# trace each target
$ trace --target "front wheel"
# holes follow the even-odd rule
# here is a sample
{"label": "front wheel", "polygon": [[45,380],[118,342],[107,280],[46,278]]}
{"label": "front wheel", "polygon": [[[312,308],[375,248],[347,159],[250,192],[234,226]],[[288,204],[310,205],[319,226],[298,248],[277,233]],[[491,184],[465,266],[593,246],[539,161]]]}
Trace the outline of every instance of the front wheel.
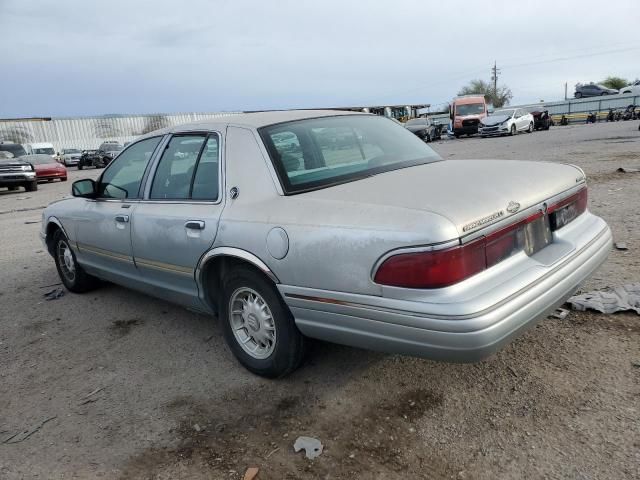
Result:
{"label": "front wheel", "polygon": [[582,98],[582,93],[578,92],[576,93],[575,94],[575,98]]}
{"label": "front wheel", "polygon": [[39,190],[38,189],[38,185],[37,180],[28,183],[24,185],[24,187],[27,192],[31,192]]}
{"label": "front wheel", "polygon": [[53,239],[53,251],[55,263],[60,278],[67,289],[75,293],[83,293],[93,289],[97,286],[99,282],[97,278],[87,274],[81,266],[77,262],[75,254],[71,248],[68,240],[62,231],[59,230],[55,232]]}
{"label": "front wheel", "polygon": [[78,169],[79,170],[83,170],[83,166],[80,162],[77,167]]}
{"label": "front wheel", "polygon": [[220,299],[219,318],[222,324],[225,339],[232,352],[243,366],[255,374],[270,378],[282,377],[296,369],[303,359],[305,347],[305,339],[295,324],[294,318],[273,284],[259,273],[247,267],[239,267],[225,275]]}
{"label": "front wheel", "polygon": [[532,133],[534,130],[534,126],[533,122],[530,122],[527,132],[530,133]]}
{"label": "front wheel", "polygon": [[516,128],[515,124],[511,126],[510,130],[510,134],[511,136],[515,136],[516,134]]}

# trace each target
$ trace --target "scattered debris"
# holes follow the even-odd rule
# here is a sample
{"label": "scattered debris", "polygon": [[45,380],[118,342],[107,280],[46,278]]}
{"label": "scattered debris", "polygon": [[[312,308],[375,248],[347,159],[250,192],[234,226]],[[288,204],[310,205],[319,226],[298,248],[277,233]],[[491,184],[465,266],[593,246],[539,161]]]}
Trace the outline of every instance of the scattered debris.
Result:
{"label": "scattered debris", "polygon": [[569,311],[565,309],[561,308],[557,308],[550,316],[550,317],[562,320],[569,314]]}
{"label": "scattered debris", "polygon": [[322,443],[318,440],[311,437],[301,436],[297,438],[294,444],[294,451],[298,452],[303,449],[305,450],[305,454],[307,458],[312,459],[317,457],[322,454],[323,448]]}
{"label": "scattered debris", "polygon": [[214,338],[215,335],[211,335],[205,339],[204,342],[207,343]]}
{"label": "scattered debris", "polygon": [[42,222],[38,221],[25,221],[24,224],[28,224],[26,225],[33,224],[38,224]]}
{"label": "scattered debris", "polygon": [[221,433],[225,430],[226,426],[226,424],[224,423],[220,423],[215,425],[215,430],[220,433]]}
{"label": "scattered debris", "polygon": [[57,283],[52,284],[39,287],[40,288],[48,288],[56,286],[59,286],[63,284],[60,282],[59,282]]}
{"label": "scattered debris", "polygon": [[507,365],[508,370],[510,371],[513,376],[517,378],[519,376],[513,367]]}
{"label": "scattered debris", "polygon": [[567,301],[573,310],[583,311],[590,309],[609,314],[621,311],[633,310],[640,315],[640,283],[634,283],[621,286],[600,291],[589,292],[571,297]]}
{"label": "scattered debris", "polygon": [[65,293],[64,289],[60,288],[56,288],[56,289],[50,291],[43,294],[43,297],[48,301],[59,299],[65,295]]}
{"label": "scattered debris", "polygon": [[193,428],[197,433],[198,431],[198,433],[203,431],[205,429],[201,427],[200,428],[199,424],[194,424]]}
{"label": "scattered debris", "polygon": [[265,456],[265,459],[268,458],[275,453],[280,450],[280,447],[277,447],[274,449]]}
{"label": "scattered debris", "polygon": [[104,388],[105,387],[100,387],[98,388],[97,388],[82,398],[82,399],[86,399],[90,397],[103,390]]}
{"label": "scattered debris", "polygon": [[618,172],[627,173],[640,173],[640,167],[621,167],[617,169]]}
{"label": "scattered debris", "polygon": [[244,475],[243,480],[254,480],[256,476],[257,476],[259,472],[259,468],[257,467],[248,467]]}
{"label": "scattered debris", "polygon": [[621,250],[625,251],[628,250],[627,244],[624,242],[616,242],[614,245],[617,250]]}
{"label": "scattered debris", "polygon": [[45,419],[31,428],[17,433],[6,439],[1,443],[7,444],[19,443],[25,440],[29,437],[34,433],[41,429],[46,423],[58,417],[57,415]]}

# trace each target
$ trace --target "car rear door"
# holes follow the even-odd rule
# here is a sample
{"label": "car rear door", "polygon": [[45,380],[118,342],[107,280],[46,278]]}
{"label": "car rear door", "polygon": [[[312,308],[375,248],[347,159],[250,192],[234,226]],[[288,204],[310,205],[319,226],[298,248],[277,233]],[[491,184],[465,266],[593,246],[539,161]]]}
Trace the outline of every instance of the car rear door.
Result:
{"label": "car rear door", "polygon": [[195,270],[201,257],[212,245],[216,236],[219,221],[224,205],[222,191],[221,144],[222,136],[220,132],[191,132],[172,135],[165,145],[146,182],[144,199],[137,205],[136,213],[132,226],[133,257],[144,280],[160,297],[195,308],[201,308],[195,276]]}
{"label": "car rear door", "polygon": [[98,195],[96,199],[86,199],[82,209],[77,213],[76,234],[79,261],[91,273],[95,273],[100,277],[120,283],[129,284],[139,277],[132,255],[130,227],[140,197],[142,180],[148,164],[163,137],[152,137],[133,144],[115,161],[106,169],[97,183]]}

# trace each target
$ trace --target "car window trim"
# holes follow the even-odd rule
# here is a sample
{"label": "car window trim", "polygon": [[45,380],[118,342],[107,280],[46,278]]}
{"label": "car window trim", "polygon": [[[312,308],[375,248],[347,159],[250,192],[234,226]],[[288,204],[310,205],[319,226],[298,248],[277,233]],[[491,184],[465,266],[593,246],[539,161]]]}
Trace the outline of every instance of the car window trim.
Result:
{"label": "car window trim", "polygon": [[[175,132],[167,134],[165,139],[162,143],[162,148],[158,153],[153,160],[153,164],[146,173],[145,183],[139,203],[160,204],[197,204],[216,205],[221,203],[223,199],[223,191],[222,187],[223,183],[222,153],[223,149],[223,137],[220,131],[216,130],[195,130],[193,131],[187,131]],[[192,180],[193,181],[199,160],[208,139],[212,135],[217,135],[218,141],[218,196],[216,200],[169,199],[154,199],[150,198],[152,184],[157,170],[163,154],[172,138],[175,136],[187,136],[189,135],[205,135],[205,141],[200,151]]]}
{"label": "car window trim", "polygon": [[[123,149],[118,156],[119,158],[126,150],[139,143],[151,139],[160,137],[160,140],[154,149],[146,165],[135,197],[121,199],[105,197],[98,197],[93,200],[100,201],[114,201],[122,203],[128,203],[140,200],[141,198],[141,190],[145,181],[148,169],[153,162],[158,151],[159,146],[163,143],[162,135],[156,135],[143,138],[133,142]],[[111,161],[96,180],[96,184],[99,190],[99,186],[102,182],[103,177],[115,162],[116,158]]]}

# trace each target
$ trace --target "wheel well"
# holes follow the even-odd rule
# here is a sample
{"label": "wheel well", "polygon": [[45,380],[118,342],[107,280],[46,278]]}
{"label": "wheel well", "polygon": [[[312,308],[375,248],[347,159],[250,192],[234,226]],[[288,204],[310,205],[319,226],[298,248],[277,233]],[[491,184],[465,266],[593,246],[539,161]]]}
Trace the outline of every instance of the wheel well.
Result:
{"label": "wheel well", "polygon": [[204,289],[204,297],[207,304],[211,306],[214,311],[218,312],[218,304],[219,300],[218,293],[221,292],[223,279],[227,272],[239,267],[247,267],[260,275],[269,282],[274,283],[272,279],[252,263],[240,258],[228,255],[220,255],[207,262],[204,267],[202,274],[202,285]]}
{"label": "wheel well", "polygon": [[53,243],[52,245],[53,236],[55,235],[56,231],[61,230],[59,226],[55,223],[54,222],[50,222],[47,226],[46,231],[46,243],[48,250],[51,255],[53,255]]}

